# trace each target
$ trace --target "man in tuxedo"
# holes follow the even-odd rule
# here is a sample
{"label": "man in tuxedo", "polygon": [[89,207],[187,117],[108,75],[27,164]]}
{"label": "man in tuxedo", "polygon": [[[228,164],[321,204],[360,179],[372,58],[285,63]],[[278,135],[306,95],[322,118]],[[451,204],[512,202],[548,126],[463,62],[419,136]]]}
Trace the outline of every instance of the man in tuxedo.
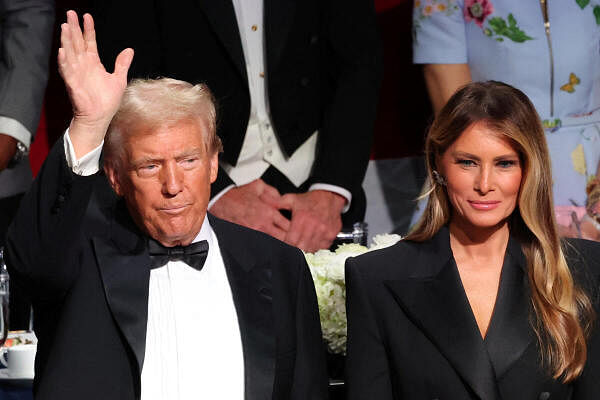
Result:
{"label": "man in tuxedo", "polygon": [[[35,185],[25,198],[8,235],[8,259],[12,282],[31,293],[36,313],[36,333],[39,339],[34,386],[35,399],[178,399],[203,398],[250,399],[326,399],[327,382],[315,292],[303,253],[264,234],[207,215],[211,184],[217,177],[220,141],[216,135],[214,103],[207,87],[170,79],[136,81],[127,86],[127,71],[134,55],[130,48],[118,55],[113,75],[106,72],[98,57],[92,17],[85,14],[83,34],[76,14],[71,10],[62,29],[58,61],[75,113],[64,139],[52,150]],[[104,175],[98,170],[102,148]]]}
{"label": "man in tuxedo", "polygon": [[223,141],[224,151],[220,156],[220,172],[212,188],[210,211],[220,217],[264,232],[308,251],[329,247],[342,226],[348,227],[364,218],[365,200],[362,183],[369,158],[381,70],[373,0],[229,0],[131,1],[99,0],[95,8],[98,18],[98,33],[104,46],[100,57],[111,61],[122,48],[131,47],[137,52],[130,73],[131,77],[168,76],[194,83],[205,82],[213,92],[223,116],[219,121],[218,132]]}

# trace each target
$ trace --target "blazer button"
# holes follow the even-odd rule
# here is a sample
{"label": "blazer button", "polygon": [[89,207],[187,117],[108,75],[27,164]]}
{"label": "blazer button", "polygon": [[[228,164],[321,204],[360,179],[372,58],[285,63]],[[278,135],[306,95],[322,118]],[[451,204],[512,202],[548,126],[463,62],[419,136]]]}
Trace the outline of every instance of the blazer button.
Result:
{"label": "blazer button", "polygon": [[538,399],[541,400],[548,400],[550,397],[550,393],[548,392],[541,392]]}

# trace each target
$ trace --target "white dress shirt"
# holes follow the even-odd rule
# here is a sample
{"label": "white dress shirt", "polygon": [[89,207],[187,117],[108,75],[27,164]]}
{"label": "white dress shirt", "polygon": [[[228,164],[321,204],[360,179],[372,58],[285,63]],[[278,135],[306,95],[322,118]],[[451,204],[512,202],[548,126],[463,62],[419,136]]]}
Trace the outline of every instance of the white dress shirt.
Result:
{"label": "white dress shirt", "polygon": [[[209,250],[205,265],[200,272],[181,261],[168,262],[165,266],[151,270],[149,285],[148,316],[144,362],[141,374],[141,400],[234,399],[244,400],[244,359],[238,320],[218,241],[206,217],[194,242],[207,239]],[[67,131],[64,137],[65,152],[68,164],[77,175],[90,175],[98,171],[102,145],[77,160]]]}
{"label": "white dress shirt", "polygon": [[[220,161],[222,167],[237,186],[243,185],[261,177],[264,172],[272,165],[290,180],[297,188],[308,179],[315,159],[318,132],[314,132],[293,154],[288,157],[284,154],[272,125],[268,100],[265,65],[263,10],[264,0],[232,0],[235,12],[245,60],[250,94],[251,111],[246,133],[236,166]],[[352,195],[347,189],[334,185],[322,183],[317,183],[310,186],[309,190],[326,190],[339,194],[348,200],[344,212],[348,210]],[[210,208],[227,190],[233,188],[230,186],[214,196],[209,205]]]}
{"label": "white dress shirt", "polygon": [[0,115],[0,132],[7,135],[12,137],[24,144],[28,148],[30,147],[32,135],[30,131],[21,123],[17,120],[12,118]]}

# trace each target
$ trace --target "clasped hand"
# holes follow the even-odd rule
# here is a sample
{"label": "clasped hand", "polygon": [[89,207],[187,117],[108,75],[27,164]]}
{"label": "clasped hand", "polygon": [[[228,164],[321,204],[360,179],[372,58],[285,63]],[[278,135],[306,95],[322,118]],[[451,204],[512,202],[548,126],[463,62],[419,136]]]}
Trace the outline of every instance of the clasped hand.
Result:
{"label": "clasped hand", "polygon": [[[308,252],[329,248],[338,233],[342,229],[341,213],[346,201],[342,196],[332,192],[321,190],[316,190],[298,194],[280,194],[277,189],[258,179],[250,183],[232,189],[225,193],[209,210],[216,216],[266,233],[289,244]],[[280,210],[287,210],[291,212],[291,221],[281,214]]]}

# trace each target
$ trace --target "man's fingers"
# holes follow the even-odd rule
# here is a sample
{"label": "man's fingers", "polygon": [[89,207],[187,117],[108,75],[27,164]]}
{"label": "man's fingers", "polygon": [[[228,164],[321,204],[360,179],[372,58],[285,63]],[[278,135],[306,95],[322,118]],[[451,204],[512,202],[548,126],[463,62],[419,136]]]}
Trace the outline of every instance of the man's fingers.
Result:
{"label": "man's fingers", "polygon": [[73,45],[74,50],[76,55],[82,54],[85,50],[85,46],[77,14],[73,10],[69,10],[67,13],[67,19],[70,29],[71,34],[71,38]]}
{"label": "man's fingers", "polygon": [[93,18],[90,14],[86,13],[83,17],[84,24],[84,31],[83,36],[86,48],[88,52],[98,53],[97,48],[96,36],[95,31]]}
{"label": "man's fingers", "polygon": [[63,49],[65,61],[67,63],[73,64],[75,62],[75,58],[73,46],[71,38],[71,30],[69,24],[63,23],[61,26],[61,48]]}
{"label": "man's fingers", "polygon": [[293,193],[289,193],[282,196],[281,197],[280,202],[280,206],[279,208],[283,209],[292,210],[296,201],[298,195]]}
{"label": "man's fingers", "polygon": [[286,236],[287,232],[281,229],[274,225],[269,225],[271,226],[265,226],[263,232],[283,242]]}
{"label": "man's fingers", "polygon": [[291,224],[284,241],[289,244],[293,246],[299,247],[301,235],[302,234],[301,227],[298,221],[296,221],[292,220]]}
{"label": "man's fingers", "polygon": [[64,74],[67,65],[65,52],[64,48],[59,48],[58,51],[58,55],[57,59],[58,61],[59,71],[63,77],[64,78],[63,72]]}
{"label": "man's fingers", "polygon": [[282,196],[279,193],[275,188],[265,184],[265,189],[259,196],[260,199],[271,206],[277,209],[286,209],[285,205],[281,201]]}
{"label": "man's fingers", "polygon": [[115,63],[115,67],[114,71],[115,75],[124,77],[126,81],[128,70],[131,64],[133,59],[134,53],[133,49],[127,48],[122,51],[117,57]]}
{"label": "man's fingers", "polygon": [[285,217],[277,210],[276,209],[275,214],[273,220],[274,224],[278,227],[286,232],[289,231],[291,225],[291,221]]}

